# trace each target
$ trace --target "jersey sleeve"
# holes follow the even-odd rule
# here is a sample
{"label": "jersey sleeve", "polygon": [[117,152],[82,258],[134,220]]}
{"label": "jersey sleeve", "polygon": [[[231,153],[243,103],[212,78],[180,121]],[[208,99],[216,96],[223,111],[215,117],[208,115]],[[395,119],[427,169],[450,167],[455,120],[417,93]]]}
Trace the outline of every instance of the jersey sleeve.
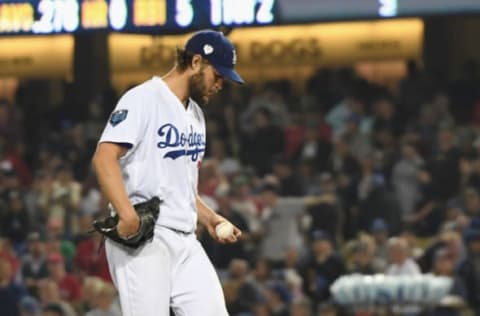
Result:
{"label": "jersey sleeve", "polygon": [[99,143],[104,142],[110,142],[124,145],[129,148],[135,147],[140,141],[144,133],[148,117],[145,112],[146,104],[144,103],[148,102],[148,98],[144,97],[142,98],[137,91],[131,90],[124,95],[118,102],[115,108],[112,112],[108,120],[104,130],[100,138]]}

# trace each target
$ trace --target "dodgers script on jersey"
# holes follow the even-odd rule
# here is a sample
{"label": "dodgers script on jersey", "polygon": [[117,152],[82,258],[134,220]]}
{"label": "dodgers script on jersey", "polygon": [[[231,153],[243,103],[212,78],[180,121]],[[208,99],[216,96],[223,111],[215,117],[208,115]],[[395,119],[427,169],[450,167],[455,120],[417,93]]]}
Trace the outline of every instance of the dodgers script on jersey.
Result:
{"label": "dodgers script on jersey", "polygon": [[205,120],[201,108],[190,99],[187,109],[168,87],[162,79],[158,77],[153,78],[127,92],[119,101],[108,122],[99,142],[110,142],[123,144],[129,148],[128,152],[119,160],[123,170],[123,177],[129,198],[133,204],[147,200],[154,196],[160,197],[163,201],[157,225],[171,228],[185,232],[192,232],[196,229],[197,217],[195,202],[197,193],[198,167],[204,155],[206,142]]}

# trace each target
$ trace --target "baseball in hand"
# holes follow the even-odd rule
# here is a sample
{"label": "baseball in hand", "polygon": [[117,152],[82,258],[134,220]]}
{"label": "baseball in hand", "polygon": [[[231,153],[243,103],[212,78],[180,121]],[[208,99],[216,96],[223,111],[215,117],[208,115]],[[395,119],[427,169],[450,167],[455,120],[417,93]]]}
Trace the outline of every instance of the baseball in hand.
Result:
{"label": "baseball in hand", "polygon": [[217,236],[221,239],[227,239],[231,236],[233,235],[234,229],[233,225],[231,223],[227,222],[224,221],[216,225],[215,229],[216,231]]}

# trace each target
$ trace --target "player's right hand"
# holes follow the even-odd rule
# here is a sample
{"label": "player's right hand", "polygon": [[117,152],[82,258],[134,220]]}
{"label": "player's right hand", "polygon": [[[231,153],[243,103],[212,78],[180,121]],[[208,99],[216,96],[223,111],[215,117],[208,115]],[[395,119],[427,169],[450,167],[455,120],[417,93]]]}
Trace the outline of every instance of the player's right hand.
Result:
{"label": "player's right hand", "polygon": [[94,220],[92,232],[96,231],[115,242],[127,247],[135,249],[152,240],[154,236],[154,232],[155,224],[159,216],[161,200],[157,197],[152,197],[150,200],[133,205],[133,211],[126,210],[126,211],[100,219]]}
{"label": "player's right hand", "polygon": [[117,227],[117,231],[119,236],[125,238],[126,238],[135,234],[139,231],[140,222],[137,214],[133,213],[131,217],[125,218],[120,218]]}

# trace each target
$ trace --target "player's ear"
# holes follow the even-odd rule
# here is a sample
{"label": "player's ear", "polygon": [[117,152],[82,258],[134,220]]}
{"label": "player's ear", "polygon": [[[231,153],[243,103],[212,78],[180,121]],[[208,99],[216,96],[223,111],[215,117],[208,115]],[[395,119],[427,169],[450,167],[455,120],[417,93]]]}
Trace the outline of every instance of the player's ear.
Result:
{"label": "player's ear", "polygon": [[201,56],[197,54],[192,57],[191,66],[191,67],[195,72],[199,71],[202,65],[203,60]]}

